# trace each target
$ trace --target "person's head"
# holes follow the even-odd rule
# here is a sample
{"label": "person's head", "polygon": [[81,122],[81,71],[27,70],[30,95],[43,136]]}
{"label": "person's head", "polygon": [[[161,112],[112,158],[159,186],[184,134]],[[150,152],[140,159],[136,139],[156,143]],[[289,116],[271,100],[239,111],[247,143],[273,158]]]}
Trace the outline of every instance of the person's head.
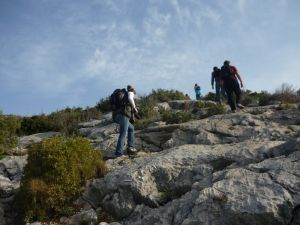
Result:
{"label": "person's head", "polygon": [[197,82],[196,84],[195,82],[195,86],[198,86]]}
{"label": "person's head", "polygon": [[213,71],[217,71],[218,69],[218,67],[214,66],[213,69]]}
{"label": "person's head", "polygon": [[127,91],[130,92],[134,92],[132,93],[136,94],[136,92],[134,88],[130,85],[127,85]]}
{"label": "person's head", "polygon": [[230,65],[230,61],[229,60],[225,60],[224,63],[224,65],[228,65],[226,66]]}

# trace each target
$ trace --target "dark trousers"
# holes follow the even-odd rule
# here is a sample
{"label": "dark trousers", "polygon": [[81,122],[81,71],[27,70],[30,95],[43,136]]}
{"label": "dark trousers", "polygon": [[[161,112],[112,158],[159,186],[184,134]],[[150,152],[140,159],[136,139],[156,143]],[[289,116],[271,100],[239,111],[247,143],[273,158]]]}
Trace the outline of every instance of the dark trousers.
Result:
{"label": "dark trousers", "polygon": [[[225,81],[224,84],[224,89],[225,89],[228,100],[228,104],[230,105],[231,109],[232,110],[236,110],[236,104],[238,104],[240,103],[241,95],[241,90],[238,81],[234,80],[229,80],[231,81]],[[233,94],[235,94],[235,100],[234,102],[234,98]]]}

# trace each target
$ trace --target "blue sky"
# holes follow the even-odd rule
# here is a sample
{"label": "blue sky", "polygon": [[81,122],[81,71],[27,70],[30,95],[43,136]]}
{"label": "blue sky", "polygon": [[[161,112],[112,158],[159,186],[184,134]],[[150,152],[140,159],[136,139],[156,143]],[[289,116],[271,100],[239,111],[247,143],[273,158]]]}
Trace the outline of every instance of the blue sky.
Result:
{"label": "blue sky", "polygon": [[193,85],[197,82],[201,87],[204,94],[211,90],[210,79],[212,66],[221,66],[225,59],[229,59],[239,70],[246,88],[255,91],[265,90],[272,92],[283,83],[289,83],[300,89],[300,68],[299,63],[300,41],[300,0],[140,0],[0,0],[0,110],[6,114],[30,115],[51,112],[68,107],[80,107],[93,106],[102,98],[107,96],[116,88],[132,84],[140,95],[148,94],[153,89],[159,88],[180,90],[194,98]]}

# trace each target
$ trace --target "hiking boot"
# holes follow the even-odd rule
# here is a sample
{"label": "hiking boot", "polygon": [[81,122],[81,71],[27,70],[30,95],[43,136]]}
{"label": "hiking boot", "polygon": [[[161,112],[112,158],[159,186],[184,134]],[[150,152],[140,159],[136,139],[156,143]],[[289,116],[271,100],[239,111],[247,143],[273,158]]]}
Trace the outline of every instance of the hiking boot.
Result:
{"label": "hiking boot", "polygon": [[236,113],[236,110],[232,110],[231,113]]}
{"label": "hiking boot", "polygon": [[241,110],[242,109],[246,107],[244,106],[243,105],[239,103],[238,105],[237,103],[237,108],[238,106]]}
{"label": "hiking boot", "polygon": [[133,147],[127,147],[126,151],[127,151],[128,154],[136,154],[137,152],[137,150]]}

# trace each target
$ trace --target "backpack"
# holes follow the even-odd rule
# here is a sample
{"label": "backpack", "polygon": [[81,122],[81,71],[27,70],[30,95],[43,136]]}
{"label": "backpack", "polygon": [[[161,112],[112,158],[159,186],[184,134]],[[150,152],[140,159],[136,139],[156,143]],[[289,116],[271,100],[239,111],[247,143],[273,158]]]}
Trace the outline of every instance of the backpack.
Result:
{"label": "backpack", "polygon": [[112,108],[112,110],[116,110],[125,106],[128,104],[128,91],[127,93],[126,89],[117,89],[110,95],[109,100],[110,104]]}
{"label": "backpack", "polygon": [[221,77],[224,79],[230,79],[228,78],[234,79],[235,77],[235,72],[234,68],[233,68],[230,66],[222,66],[221,71]]}

